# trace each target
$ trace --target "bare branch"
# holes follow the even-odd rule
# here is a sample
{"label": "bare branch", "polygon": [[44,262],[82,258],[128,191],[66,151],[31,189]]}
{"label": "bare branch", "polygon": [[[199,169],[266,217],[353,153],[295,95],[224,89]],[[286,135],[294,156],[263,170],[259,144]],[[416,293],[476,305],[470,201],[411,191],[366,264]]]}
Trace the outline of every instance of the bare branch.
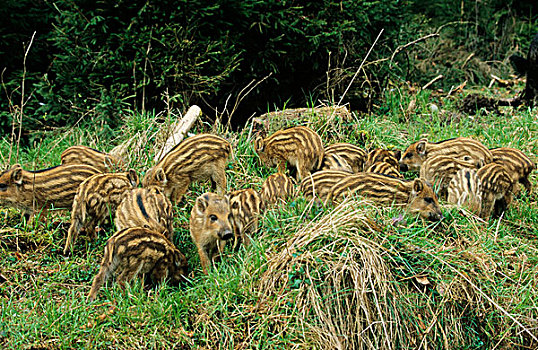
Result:
{"label": "bare branch", "polygon": [[437,76],[429,82],[422,87],[422,90],[424,90],[431,86],[434,83],[439,80],[443,78],[443,74],[442,76],[441,74]]}
{"label": "bare branch", "polygon": [[25,90],[26,64],[26,60],[34,39],[36,32],[34,31],[32,35],[31,39],[26,49],[23,60],[23,72],[21,88],[21,100],[18,119],[19,125],[18,135],[17,139],[17,143],[16,160],[19,160],[20,143],[22,132],[22,128],[25,100],[24,102]]}

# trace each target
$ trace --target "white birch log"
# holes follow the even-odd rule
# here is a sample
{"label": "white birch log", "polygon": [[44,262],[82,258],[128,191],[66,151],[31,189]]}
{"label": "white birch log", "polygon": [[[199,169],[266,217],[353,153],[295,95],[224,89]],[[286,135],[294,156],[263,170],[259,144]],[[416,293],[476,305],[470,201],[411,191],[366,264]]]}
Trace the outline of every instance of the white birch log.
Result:
{"label": "white birch log", "polygon": [[161,130],[167,134],[165,135],[170,135],[162,145],[158,144],[155,145],[155,164],[159,162],[174,146],[181,142],[187,133],[202,113],[201,109],[196,105],[192,105],[188,110],[181,120],[175,123],[171,124],[168,130]]}

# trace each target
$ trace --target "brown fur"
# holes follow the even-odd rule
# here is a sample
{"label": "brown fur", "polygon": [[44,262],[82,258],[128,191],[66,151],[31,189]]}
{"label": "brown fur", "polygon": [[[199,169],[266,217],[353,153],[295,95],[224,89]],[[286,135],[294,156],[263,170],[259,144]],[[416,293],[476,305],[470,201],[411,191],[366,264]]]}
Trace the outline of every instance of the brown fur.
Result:
{"label": "brown fur", "polygon": [[446,199],[448,194],[447,191],[449,184],[451,180],[459,170],[466,168],[471,169],[478,169],[480,165],[471,158],[467,156],[462,159],[454,158],[453,156],[437,155],[436,156],[430,157],[425,160],[420,169],[420,178],[424,179],[431,184],[439,192],[437,192],[440,198]]}
{"label": "brown fur", "polygon": [[174,204],[177,204],[188,189],[189,185],[193,182],[212,180],[216,185],[217,193],[224,194],[226,187],[226,181],[225,168],[232,151],[230,143],[224,139],[212,134],[200,134],[186,139],[177,145],[157,164],[147,172],[143,180],[143,186],[146,187],[153,185],[159,186],[163,188],[167,196],[171,199]]}
{"label": "brown fur", "polygon": [[344,158],[339,155],[335,153],[328,153],[330,154],[325,153],[322,163],[321,170],[336,170],[343,171],[351,173],[353,173],[353,171],[351,167]]}
{"label": "brown fur", "polygon": [[42,217],[45,217],[49,206],[52,205],[56,208],[71,208],[77,189],[82,182],[91,176],[99,173],[98,169],[85,165],[62,165],[38,171],[27,171],[23,169],[18,164],[13,166],[8,170],[0,174],[0,204],[20,209],[26,214],[33,216],[36,212],[42,211]]}
{"label": "brown fur", "polygon": [[338,182],[343,179],[351,175],[350,173],[341,171],[331,170],[326,170],[317,172],[305,178],[301,183],[299,187],[299,193],[302,193],[305,198],[314,198],[319,199],[320,202],[325,202],[327,195],[332,187]]}
{"label": "brown fur", "polygon": [[368,156],[364,166],[364,170],[368,169],[377,163],[386,163],[394,167],[397,171],[399,168],[399,159],[401,155],[401,151],[397,150],[374,149],[368,153]]}
{"label": "brown fur", "polygon": [[410,181],[395,178],[379,174],[371,173],[359,173],[347,177],[338,182],[331,189],[327,201],[341,201],[346,195],[358,194],[379,203],[386,205],[391,205],[406,206],[411,213],[419,213],[423,218],[436,221],[442,219],[442,214],[440,210],[438,200],[432,188],[423,179],[417,179]]}
{"label": "brown fur", "polygon": [[307,176],[313,171],[320,168],[323,160],[324,152],[321,138],[317,133],[308,127],[298,126],[278,131],[266,139],[260,137],[256,138],[254,145],[256,151],[262,163],[269,167],[278,167],[279,172],[285,173],[286,162],[297,169],[297,179],[300,180]]}
{"label": "brown fur", "polygon": [[94,301],[102,285],[112,276],[117,274],[116,283],[121,285],[132,280],[138,275],[144,275],[153,284],[157,284],[167,280],[173,285],[179,285],[186,275],[188,267],[186,257],[166,237],[159,233],[146,228],[134,227],[118,231],[108,240],[104,250],[104,254],[99,271],[93,280],[91,290],[88,296],[89,301]]}
{"label": "brown fur", "polygon": [[400,169],[404,171],[419,171],[422,165],[428,158],[440,155],[451,156],[455,158],[462,158],[468,155],[473,161],[485,164],[491,163],[493,159],[491,153],[483,144],[476,140],[470,138],[458,137],[459,138],[450,139],[435,143],[428,142],[425,138],[410,145],[402,155],[400,161]]}
{"label": "brown fur", "polygon": [[365,172],[369,173],[368,172],[381,174],[385,175],[399,178],[403,178],[403,175],[399,172],[398,168],[394,166],[395,165],[387,162],[381,161],[382,162],[377,162],[371,165]]}
{"label": "brown fur", "polygon": [[276,173],[269,176],[264,182],[262,186],[261,194],[263,203],[265,207],[275,204],[279,200],[286,202],[291,196],[292,198],[295,194],[295,184],[291,178],[283,174],[279,173]]}
{"label": "brown fur", "polygon": [[136,188],[126,192],[123,199],[117,208],[115,218],[115,224],[118,231],[131,227],[144,227],[160,233],[166,236],[171,241],[173,241],[174,228],[173,227],[173,209],[170,200],[165,196],[163,190],[156,186],[152,186],[148,188]]}
{"label": "brown fur", "polygon": [[480,179],[478,178],[477,171],[474,169],[463,168],[463,169],[458,170],[451,180],[448,186],[448,194],[447,203],[454,204],[460,206],[466,206],[471,211],[477,215],[480,215],[482,203],[482,188]]}
{"label": "brown fur", "polygon": [[535,165],[522,151],[511,148],[503,147],[490,150],[493,156],[493,162],[503,165],[515,184],[519,182],[525,187],[526,191],[530,194],[532,190],[532,185],[529,180],[529,176],[535,169]]}
{"label": "brown fur", "polygon": [[488,218],[492,213],[495,217],[500,215],[512,201],[512,195],[514,184],[510,175],[503,166],[497,163],[490,163],[481,168],[477,171],[477,175],[480,180],[482,187],[482,199],[481,218]]}
{"label": "brown fur", "polygon": [[234,247],[238,248],[240,243],[247,245],[250,243],[250,238],[258,231],[258,218],[264,208],[262,199],[260,194],[251,188],[234,191],[228,194],[229,199],[230,209],[232,215],[231,222],[233,227],[235,240],[234,243]]}
{"label": "brown fur", "polygon": [[85,164],[93,167],[104,173],[109,172],[124,171],[125,167],[123,160],[117,157],[94,149],[89,147],[77,145],[79,146],[72,146],[63,151],[61,155],[61,164],[66,165]]}
{"label": "brown fur", "polygon": [[325,150],[325,154],[335,154],[343,158],[348,164],[351,168],[353,173],[362,172],[367,159],[367,152],[359,147],[349,143],[338,143],[328,146]]}
{"label": "brown fur", "polygon": [[71,216],[71,222],[64,250],[64,254],[68,254],[76,240],[80,231],[83,230],[88,234],[90,238],[95,239],[95,226],[103,223],[109,216],[114,214],[117,207],[123,199],[125,192],[134,187],[138,186],[138,176],[133,169],[126,173],[115,173],[97,174],[92,176],[81,183],[74,198]]}
{"label": "brown fur", "polygon": [[197,198],[191,212],[190,221],[190,230],[191,236],[198,249],[200,260],[204,274],[207,274],[212,262],[225,249],[226,241],[234,237],[232,229],[230,207],[228,199],[213,193],[205,193]]}

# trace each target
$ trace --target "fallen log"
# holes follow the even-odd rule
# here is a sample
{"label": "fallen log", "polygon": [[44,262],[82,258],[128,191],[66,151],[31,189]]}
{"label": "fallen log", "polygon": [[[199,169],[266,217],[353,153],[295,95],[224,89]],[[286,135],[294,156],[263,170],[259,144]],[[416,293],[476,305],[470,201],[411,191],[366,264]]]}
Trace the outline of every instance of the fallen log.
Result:
{"label": "fallen log", "polygon": [[521,98],[521,96],[517,96],[513,98],[498,98],[488,97],[476,94],[471,94],[466,96],[463,100],[461,108],[463,112],[468,113],[475,113],[479,109],[483,108],[495,110],[501,106],[510,106],[515,107],[519,106],[524,102]]}
{"label": "fallen log", "polygon": [[347,121],[351,121],[352,117],[350,112],[346,106],[330,106],[326,107],[299,108],[291,109],[287,109],[280,111],[275,111],[264,114],[252,120],[253,130],[255,132],[260,132],[266,135],[274,133],[275,131],[300,124],[303,125],[307,125],[312,122],[313,119],[338,117],[343,120]]}
{"label": "fallen log", "polygon": [[187,133],[202,113],[201,109],[196,105],[192,105],[182,119],[166,127],[161,128],[157,136],[157,140],[166,138],[164,144],[156,143],[155,148],[156,154],[154,159],[155,163],[159,162],[174,146],[181,142]]}
{"label": "fallen log", "polygon": [[156,133],[149,134],[145,131],[139,132],[121,144],[111,150],[110,154],[121,158],[128,164],[135,159],[140,162],[142,158],[147,159],[148,152],[143,150],[145,150],[149,142],[153,142],[152,148],[154,156],[154,162],[156,163],[177,144],[182,141],[187,133],[202,113],[198,106],[193,105],[181,119],[171,124],[163,124]]}

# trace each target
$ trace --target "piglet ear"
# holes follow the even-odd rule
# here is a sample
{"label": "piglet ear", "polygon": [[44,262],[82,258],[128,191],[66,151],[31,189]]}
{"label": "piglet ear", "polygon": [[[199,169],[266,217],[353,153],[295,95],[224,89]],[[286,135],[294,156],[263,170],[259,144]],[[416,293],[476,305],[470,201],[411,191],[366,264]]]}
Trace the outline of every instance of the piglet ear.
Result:
{"label": "piglet ear", "polygon": [[426,147],[427,141],[426,139],[420,139],[422,140],[418,141],[416,148],[418,154],[423,155],[425,155],[426,151]]}
{"label": "piglet ear", "polygon": [[417,179],[414,180],[413,185],[413,191],[418,194],[419,193],[423,190],[424,186],[424,184],[422,180],[417,178]]}
{"label": "piglet ear", "polygon": [[209,201],[209,197],[207,194],[203,194],[196,199],[195,206],[196,210],[199,215],[202,215],[205,211],[208,205]]}
{"label": "piglet ear", "polygon": [[155,180],[162,184],[163,185],[165,185],[167,181],[167,179],[163,169],[161,168],[159,168],[155,170]]}
{"label": "piglet ear", "polygon": [[256,151],[257,152],[263,152],[264,148],[264,141],[262,137],[258,135],[255,139],[254,142],[254,147]]}
{"label": "piglet ear", "polygon": [[15,164],[12,168],[12,173],[11,177],[13,182],[18,185],[22,185],[23,180],[22,167],[19,165],[21,164]]}
{"label": "piglet ear", "polygon": [[129,169],[129,171],[127,173],[127,177],[129,181],[133,187],[138,187],[139,182],[139,178],[138,175],[134,169]]}

